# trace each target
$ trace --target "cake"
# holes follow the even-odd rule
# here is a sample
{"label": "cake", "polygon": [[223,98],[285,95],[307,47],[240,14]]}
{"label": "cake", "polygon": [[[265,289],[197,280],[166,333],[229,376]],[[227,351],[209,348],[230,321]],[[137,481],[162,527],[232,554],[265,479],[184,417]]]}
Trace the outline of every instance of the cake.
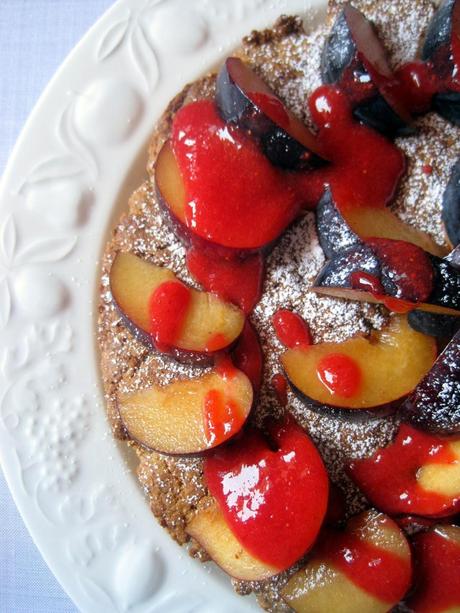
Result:
{"label": "cake", "polygon": [[[157,161],[165,142],[171,137],[174,122],[180,110],[197,101],[212,101],[216,94],[216,74],[210,74],[188,85],[172,100],[152,134],[148,155],[146,180],[131,196],[127,211],[118,222],[104,250],[100,294],[98,337],[107,410],[114,436],[133,448],[138,458],[137,475],[155,517],[179,544],[188,544],[190,554],[203,562],[209,559],[209,550],[190,534],[189,526],[194,517],[214,504],[203,471],[203,455],[169,455],[150,450],[130,433],[120,416],[120,397],[154,386],[164,386],[214,374],[212,361],[180,361],[145,344],[126,324],[112,293],[111,270],[118,253],[130,253],[158,267],[168,268],[191,289],[202,290],[187,266],[187,250],[175,224],[166,223],[165,209],[155,185]],[[378,345],[381,331],[385,332],[393,319],[381,301],[353,301],[311,291],[325,265],[324,241],[313,210],[305,210],[283,233],[266,257],[263,292],[248,318],[259,336],[264,359],[263,376],[248,422],[251,428],[261,428],[268,418],[279,418],[288,412],[309,435],[319,451],[342,505],[341,522],[363,512],[360,520],[352,519],[350,533],[361,533],[364,525],[383,523],[381,517],[368,510],[364,477],[353,481],[350,476],[363,458],[371,461],[377,451],[396,442],[401,419],[400,414],[389,410],[357,420],[321,410],[313,403],[304,402],[291,388],[284,390],[280,359],[285,349],[273,327],[274,316],[282,310],[292,311],[307,321],[314,345],[332,343],[338,347],[359,335]],[[448,252],[449,243],[443,223],[442,202],[455,160],[460,153],[459,128],[433,111],[415,119],[416,133],[396,137],[397,148],[405,154],[407,165],[390,210],[404,223],[424,233],[424,240],[438,258]],[[343,8],[342,2],[330,0],[326,23],[310,31],[305,29],[300,17],[281,17],[271,29],[251,33],[233,55],[249,65],[272,88],[290,111],[308,126],[315,125],[305,101],[321,83],[321,57],[332,26]],[[373,22],[389,54],[391,65],[394,70],[415,57],[436,9],[429,0],[403,1],[356,0],[353,4]],[[255,593],[261,606],[271,611],[288,611],[294,600],[282,596],[283,588],[305,562],[303,558],[288,568],[263,580],[232,579],[234,587],[239,594]],[[421,340],[416,352],[433,362],[434,340]],[[408,327],[409,336],[428,338]],[[458,385],[458,372],[452,369],[453,386]]]}

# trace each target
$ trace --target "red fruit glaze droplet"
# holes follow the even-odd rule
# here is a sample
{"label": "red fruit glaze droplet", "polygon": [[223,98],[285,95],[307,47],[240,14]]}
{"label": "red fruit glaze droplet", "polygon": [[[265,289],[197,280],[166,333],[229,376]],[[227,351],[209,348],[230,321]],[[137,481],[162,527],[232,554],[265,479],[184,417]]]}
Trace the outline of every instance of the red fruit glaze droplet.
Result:
{"label": "red fruit glaze droplet", "polygon": [[323,357],[319,362],[317,368],[317,375],[319,379],[331,394],[341,396],[346,398],[350,398],[356,395],[360,389],[362,378],[362,373],[360,368],[354,359],[344,354],[337,353]]}
{"label": "red fruit glaze droplet", "polygon": [[179,281],[167,281],[158,286],[149,298],[150,332],[155,346],[161,351],[166,351],[176,344],[181,332],[182,328],[191,300],[191,290]]}
{"label": "red fruit glaze droplet", "polygon": [[310,330],[308,324],[297,314],[289,310],[283,309],[279,309],[273,316],[272,321],[277,337],[282,344],[289,348],[307,346],[312,344],[312,340]]}
{"label": "red fruit glaze droplet", "polygon": [[271,380],[271,384],[276,394],[278,400],[281,406],[286,406],[287,402],[287,396],[288,386],[286,378],[281,374],[278,373],[273,376]]}
{"label": "red fruit glaze droplet", "polygon": [[245,326],[232,355],[235,366],[240,370],[245,373],[252,383],[254,391],[257,392],[259,391],[262,379],[263,361],[263,356],[258,335],[250,323],[246,321]]}
{"label": "red fruit glaze droplet", "polygon": [[230,437],[233,432],[237,432],[241,427],[243,423],[242,413],[237,403],[231,400],[226,401],[221,391],[212,388],[206,395],[204,401],[204,426],[206,439],[208,446],[217,445]]}

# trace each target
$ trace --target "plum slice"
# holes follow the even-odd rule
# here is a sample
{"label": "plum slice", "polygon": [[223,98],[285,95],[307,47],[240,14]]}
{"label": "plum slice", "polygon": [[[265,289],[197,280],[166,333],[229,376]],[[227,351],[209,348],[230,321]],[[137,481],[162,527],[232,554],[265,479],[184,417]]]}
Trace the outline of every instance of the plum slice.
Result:
{"label": "plum slice", "polygon": [[422,59],[429,63],[437,81],[437,92],[433,97],[432,103],[434,110],[446,119],[457,125],[460,125],[460,83],[458,79],[458,72],[460,65],[460,2],[456,0],[444,0],[434,15],[428,29],[422,51]]}
{"label": "plum slice", "polygon": [[149,449],[167,454],[179,455],[199,453],[220,445],[239,432],[246,420],[252,406],[253,396],[252,386],[248,378],[239,370],[232,368],[223,372],[218,369],[195,379],[189,380],[179,380],[164,386],[158,386],[118,396],[118,409],[123,424],[130,437]]}
{"label": "plum slice", "polygon": [[397,80],[388,63],[385,50],[378,37],[371,22],[356,8],[347,2],[339,14],[323,49],[321,69],[323,83],[336,83],[346,92],[354,107],[354,115],[358,120],[390,137],[413,134],[412,117],[397,92],[398,85]]}
{"label": "plum slice", "polygon": [[334,610],[343,613],[385,613],[398,603],[410,586],[412,571],[410,546],[403,533],[395,522],[387,516],[372,509],[350,519],[344,531],[326,530],[321,534],[316,548],[306,565],[294,574],[282,590],[282,597],[296,613],[329,613]]}
{"label": "plum slice", "polygon": [[285,168],[309,168],[317,166],[323,162],[318,145],[312,132],[296,117],[288,110],[284,104],[258,75],[238,57],[229,57],[225,62],[219,73],[217,80],[216,102],[222,118],[229,123],[233,123],[247,131],[260,145],[263,151],[273,164]]}
{"label": "plum slice", "polygon": [[369,501],[383,511],[392,515],[419,515],[425,517],[446,517],[454,515],[460,510],[460,436],[445,437],[425,432],[403,423],[400,428],[396,437],[387,447],[379,449],[370,457],[352,461],[349,467],[350,475]]}
{"label": "plum slice", "polygon": [[453,167],[449,181],[443,195],[442,208],[442,218],[447,236],[453,248],[460,244],[460,158]]}
{"label": "plum slice", "polygon": [[415,244],[429,253],[438,256],[445,256],[445,250],[434,242],[429,235],[403,222],[386,207],[344,206],[340,208],[334,200],[331,190],[327,188],[316,208],[316,223],[319,241],[326,257],[330,258],[348,248],[357,245],[368,237],[384,238],[409,242]]}
{"label": "plum slice", "polygon": [[[144,260],[131,253],[119,252],[114,259],[110,272],[110,288],[113,300],[118,309],[125,324],[135,337],[150,348],[162,350],[181,361],[204,363],[211,363],[216,352],[230,348],[240,335],[243,329],[245,319],[241,309],[220,299],[212,294],[188,288],[177,279],[172,271]],[[180,319],[176,319],[177,327],[177,337],[170,340],[166,347],[160,346],[155,338],[154,317],[156,314],[156,325],[161,329],[161,313],[156,310],[159,301],[165,297],[161,291],[163,287],[167,289],[172,285],[186,291],[188,300]],[[165,313],[176,317],[179,311],[178,304],[173,304],[170,309],[165,303]],[[166,329],[170,322],[165,322]]]}
{"label": "plum slice", "polygon": [[396,402],[412,391],[433,365],[436,355],[436,344],[433,338],[415,332],[410,328],[404,316],[394,316],[386,328],[372,333],[371,337],[357,336],[340,343],[323,343],[307,347],[301,347],[288,350],[282,355],[281,360],[286,375],[293,388],[312,410],[325,411],[344,416],[367,417],[390,412]]}
{"label": "plum slice", "polygon": [[460,330],[442,352],[429,372],[422,380],[406,400],[401,411],[402,417],[416,426],[437,434],[460,434]]}

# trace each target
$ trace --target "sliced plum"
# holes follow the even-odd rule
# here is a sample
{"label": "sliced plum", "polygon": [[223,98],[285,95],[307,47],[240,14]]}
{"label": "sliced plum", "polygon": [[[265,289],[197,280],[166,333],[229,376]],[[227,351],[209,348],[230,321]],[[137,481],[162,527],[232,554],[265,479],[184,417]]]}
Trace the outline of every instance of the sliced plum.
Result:
{"label": "sliced plum", "polygon": [[319,242],[327,258],[330,258],[347,249],[361,243],[360,239],[345,220],[343,216],[339,211],[334,202],[331,190],[327,189],[318,204],[316,210],[316,223]]}
{"label": "sliced plum", "polygon": [[443,196],[442,207],[442,218],[447,236],[452,246],[455,247],[460,244],[460,159],[458,159],[452,170],[451,175]]}
{"label": "sliced plum", "polygon": [[459,328],[460,324],[460,318],[455,316],[438,314],[417,310],[408,313],[408,322],[413,329],[427,335],[442,339],[451,338]]}
{"label": "sliced plum", "polygon": [[229,123],[233,123],[247,131],[259,144],[265,154],[273,164],[285,168],[308,168],[317,166],[323,162],[319,147],[312,132],[286,108],[284,104],[260,77],[246,64],[239,58],[231,57],[226,60],[217,78],[216,102],[222,118]]}
{"label": "sliced plum", "polygon": [[411,422],[415,426],[439,434],[460,434],[460,330],[442,352],[429,372],[405,401],[401,412],[404,419]]}
{"label": "sliced plum", "polygon": [[324,83],[337,83],[347,94],[353,103],[355,117],[363,123],[391,137],[410,134],[414,132],[411,115],[398,93],[398,82],[389,65],[384,47],[378,37],[373,25],[359,10],[347,3],[339,14],[325,45],[322,56],[321,71]]}

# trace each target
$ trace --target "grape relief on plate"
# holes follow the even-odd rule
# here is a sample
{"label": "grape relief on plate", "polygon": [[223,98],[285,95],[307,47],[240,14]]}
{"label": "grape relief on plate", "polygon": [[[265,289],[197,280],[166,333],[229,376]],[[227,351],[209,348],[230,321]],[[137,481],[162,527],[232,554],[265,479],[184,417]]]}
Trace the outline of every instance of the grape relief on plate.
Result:
{"label": "grape relief on plate", "polygon": [[[102,164],[104,152],[114,148],[121,155],[143,126],[145,137],[151,128],[145,124],[152,94],[164,87],[167,80],[167,57],[177,61],[216,47],[217,41],[224,40],[234,23],[249,22],[268,5],[274,10],[274,3],[267,0],[195,0],[119,0],[88,39],[91,59],[77,77],[73,88],[61,89],[58,78],[47,95],[60,101],[45,131],[40,151],[16,179],[3,186],[0,226],[0,328],[4,333],[0,351],[0,426],[7,438],[9,474],[15,476],[16,497],[22,510],[29,504],[48,526],[59,531],[65,564],[73,576],[70,592],[87,610],[152,611],[212,611],[204,595],[184,582],[182,588],[152,536],[135,533],[128,504],[123,504],[118,480],[114,485],[95,481],[86,454],[94,430],[109,438],[108,426],[102,420],[103,406],[95,401],[94,390],[80,389],[77,362],[82,350],[81,325],[75,320],[79,291],[93,292],[70,283],[63,271],[77,269],[92,234],[101,232],[94,224],[94,213],[108,179]],[[129,65],[129,76],[117,68]]]}

